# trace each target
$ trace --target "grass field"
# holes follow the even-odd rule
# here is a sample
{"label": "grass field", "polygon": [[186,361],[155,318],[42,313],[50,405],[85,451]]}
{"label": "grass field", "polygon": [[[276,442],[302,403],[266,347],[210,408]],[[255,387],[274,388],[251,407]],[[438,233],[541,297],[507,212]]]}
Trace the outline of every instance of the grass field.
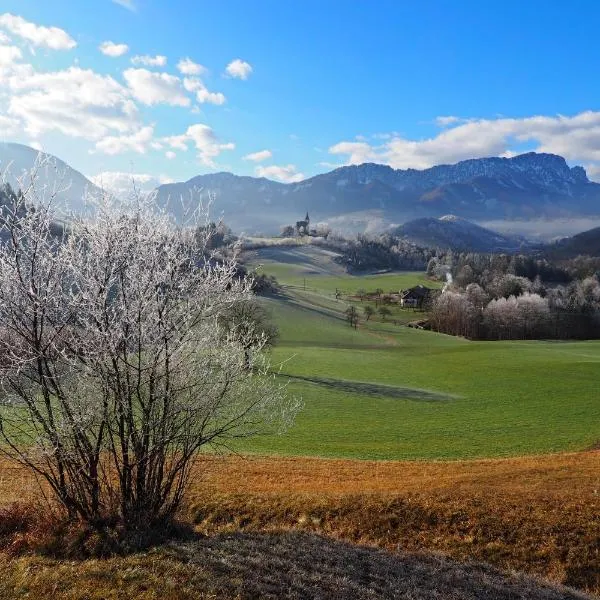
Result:
{"label": "grass field", "polygon": [[[201,456],[195,466],[182,517],[196,527],[188,538],[125,556],[62,560],[44,550],[55,537],[45,504],[28,514],[30,500],[39,496],[36,480],[25,468],[0,460],[0,598],[116,599],[331,597],[352,599],[377,597],[539,599],[592,598],[553,584],[566,584],[600,598],[600,451],[564,452],[597,446],[600,435],[600,342],[474,342],[395,325],[422,315],[399,310],[390,322],[374,319],[352,330],[342,314],[352,300],[335,298],[336,287],[351,296],[357,289],[405,287],[425,281],[420,273],[381,274],[362,278],[343,276],[327,255],[310,249],[307,255],[271,255],[264,272],[277,273],[285,294],[263,300],[281,329],[281,340],[272,354],[273,367],[306,404],[292,428],[281,436],[250,439],[239,447],[248,456]],[[551,584],[519,574],[515,571],[551,580]],[[76,528],[67,539],[79,540]]]}
{"label": "grass field", "polygon": [[[126,557],[89,560],[60,560],[26,553],[28,532],[0,538],[0,598],[115,598],[362,597],[395,597],[391,591],[380,590],[378,581],[390,580],[410,562],[422,577],[401,597],[424,598],[573,598],[565,591],[546,596],[498,582],[497,590],[489,589],[490,577],[483,577],[471,593],[462,589],[464,582],[478,577],[482,567],[467,562],[459,574],[450,562],[431,564],[431,555],[414,555],[410,553],[435,552],[458,561],[483,561],[506,570],[516,570],[600,594],[600,452],[590,452],[492,460],[439,462],[410,462],[258,457],[204,457],[194,469],[187,511],[201,537],[195,542],[179,543]],[[15,500],[26,501],[34,489],[31,473],[0,461],[0,508]],[[392,551],[392,555],[376,557],[369,567],[354,562],[361,549],[343,544],[348,542]],[[357,572],[365,591],[354,593],[346,587]],[[342,558],[342,564],[331,571],[331,552]],[[303,585],[316,585],[316,592],[300,591]],[[278,575],[281,570],[295,574],[289,580]],[[339,594],[322,590],[331,583]],[[316,572],[323,581],[313,581]],[[251,592],[253,585],[263,590]]]}
{"label": "grass field", "polygon": [[[282,436],[259,438],[245,444],[242,449],[263,453],[382,459],[449,459],[514,455],[586,449],[600,440],[600,342],[475,342],[378,321],[361,322],[357,331],[349,327],[342,314],[348,303],[333,296],[336,287],[348,290],[410,286],[425,280],[419,273],[386,274],[360,278],[341,275],[326,257],[313,250],[304,263],[301,252],[294,252],[291,258],[281,251],[271,252],[263,263],[263,272],[276,274],[284,287],[285,297],[265,300],[280,328],[281,340],[272,355],[273,366],[289,377],[289,392],[303,397],[305,406],[292,429]],[[296,288],[302,269],[315,272],[307,275],[307,290]],[[403,321],[419,318],[423,313],[403,310]]]}

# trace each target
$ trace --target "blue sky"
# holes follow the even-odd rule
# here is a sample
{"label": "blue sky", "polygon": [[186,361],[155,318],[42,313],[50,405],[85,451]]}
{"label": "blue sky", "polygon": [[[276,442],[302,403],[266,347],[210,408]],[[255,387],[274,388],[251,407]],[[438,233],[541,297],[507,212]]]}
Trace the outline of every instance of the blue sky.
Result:
{"label": "blue sky", "polygon": [[136,173],[149,186],[160,180],[185,180],[197,174],[222,170],[292,182],[347,163],[380,162],[399,168],[418,168],[475,157],[535,150],[560,153],[572,164],[583,164],[592,177],[600,178],[600,82],[595,71],[599,58],[600,2],[491,1],[279,0],[168,0],[3,0],[0,15],[0,139],[31,144],[57,155],[88,176],[100,178],[107,185],[122,185],[123,174]]}

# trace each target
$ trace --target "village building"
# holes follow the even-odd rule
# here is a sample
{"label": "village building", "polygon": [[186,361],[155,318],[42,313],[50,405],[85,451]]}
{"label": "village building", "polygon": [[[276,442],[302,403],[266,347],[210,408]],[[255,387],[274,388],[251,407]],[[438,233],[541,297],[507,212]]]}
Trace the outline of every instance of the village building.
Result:
{"label": "village building", "polygon": [[400,290],[400,303],[401,307],[419,308],[422,309],[425,303],[429,300],[432,290],[424,285],[418,285],[407,290]]}

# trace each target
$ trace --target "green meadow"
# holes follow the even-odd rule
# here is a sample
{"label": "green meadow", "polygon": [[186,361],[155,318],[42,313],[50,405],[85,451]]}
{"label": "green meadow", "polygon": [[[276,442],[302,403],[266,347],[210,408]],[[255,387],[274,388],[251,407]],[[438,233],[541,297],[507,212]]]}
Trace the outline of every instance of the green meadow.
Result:
{"label": "green meadow", "polygon": [[314,268],[313,250],[304,265],[298,255],[288,263],[284,252],[280,261],[261,261],[263,272],[277,276],[285,291],[281,296],[264,300],[280,329],[280,341],[271,354],[272,365],[288,383],[289,393],[303,397],[304,407],[290,430],[279,436],[266,436],[244,442],[243,450],[264,453],[381,459],[447,459],[517,455],[586,449],[600,440],[600,342],[475,342],[401,326],[402,322],[421,317],[422,313],[402,310],[405,319],[361,321],[357,330],[350,327],[343,316],[349,301],[335,298],[336,287],[351,295],[358,289],[395,289],[428,282],[421,273],[382,274],[362,277],[344,275],[326,267],[328,261],[322,258],[321,273]]}

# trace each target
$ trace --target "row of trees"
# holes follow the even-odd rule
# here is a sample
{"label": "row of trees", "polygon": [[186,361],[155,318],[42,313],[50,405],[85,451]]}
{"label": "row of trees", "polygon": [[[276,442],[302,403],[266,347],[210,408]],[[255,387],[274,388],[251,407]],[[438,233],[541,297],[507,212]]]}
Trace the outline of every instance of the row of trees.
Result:
{"label": "row of trees", "polygon": [[455,285],[448,289],[434,301],[431,314],[431,325],[433,329],[450,334],[480,339],[490,339],[589,338],[600,337],[600,283],[594,276],[565,286],[537,289],[535,283],[515,276],[505,275],[494,279],[486,290],[476,283],[470,283],[464,288]]}
{"label": "row of trees", "polygon": [[[386,306],[382,305],[376,309],[370,305],[363,306],[362,314],[367,322],[377,312],[384,321],[392,314],[390,309]],[[356,307],[351,305],[345,310],[346,319],[351,327],[357,328],[360,318],[360,314]]]}

